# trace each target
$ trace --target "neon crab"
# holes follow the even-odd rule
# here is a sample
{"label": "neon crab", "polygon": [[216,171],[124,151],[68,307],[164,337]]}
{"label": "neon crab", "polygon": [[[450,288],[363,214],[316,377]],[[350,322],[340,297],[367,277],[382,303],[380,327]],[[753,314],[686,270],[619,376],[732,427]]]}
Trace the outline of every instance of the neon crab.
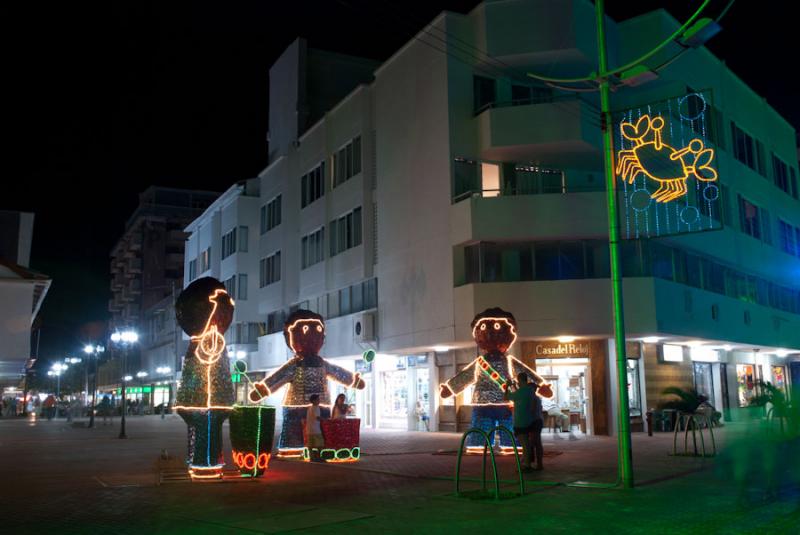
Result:
{"label": "neon crab", "polygon": [[[664,126],[664,119],[659,116],[651,119],[649,115],[644,115],[634,124],[630,122],[621,122],[620,129],[623,137],[635,143],[633,148],[619,151],[616,173],[631,185],[640,173],[657,182],[661,185],[650,197],[658,202],[669,202],[687,194],[686,180],[692,176],[703,182],[712,182],[718,179],[717,171],[711,167],[714,156],[714,150],[706,147],[701,139],[692,139],[686,147],[678,150],[664,143],[662,139],[662,130]],[[689,163],[683,159],[692,156],[693,160]],[[644,141],[649,135],[650,141]]]}

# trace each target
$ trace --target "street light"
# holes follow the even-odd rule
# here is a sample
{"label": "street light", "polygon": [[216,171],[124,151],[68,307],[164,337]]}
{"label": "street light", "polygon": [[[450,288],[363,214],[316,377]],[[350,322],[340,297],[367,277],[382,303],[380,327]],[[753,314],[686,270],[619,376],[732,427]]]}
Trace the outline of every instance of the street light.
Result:
{"label": "street light", "polygon": [[[88,428],[93,428],[94,424],[94,417],[96,402],[97,380],[97,363],[98,355],[105,351],[104,346],[87,344],[84,348],[84,353],[91,357],[94,364],[93,384],[92,397],[90,412],[90,418]],[[85,386],[87,390],[87,397],[88,395],[88,361],[85,367]]]}
{"label": "street light", "polygon": [[[121,345],[123,350],[122,370],[123,375],[126,371],[127,356],[130,346],[134,344],[138,341],[138,333],[132,330],[127,330],[123,331],[115,331],[110,337],[112,342],[118,345]],[[127,400],[126,395],[126,391],[127,387],[126,383],[133,378],[129,375],[123,376],[122,393],[122,406],[121,425],[119,437],[121,439],[127,438],[126,433],[126,414],[127,408],[126,404]]]}
{"label": "street light", "polygon": [[143,371],[139,371],[140,372],[137,372],[136,376],[141,379],[142,378],[146,377],[148,374],[147,372]]}

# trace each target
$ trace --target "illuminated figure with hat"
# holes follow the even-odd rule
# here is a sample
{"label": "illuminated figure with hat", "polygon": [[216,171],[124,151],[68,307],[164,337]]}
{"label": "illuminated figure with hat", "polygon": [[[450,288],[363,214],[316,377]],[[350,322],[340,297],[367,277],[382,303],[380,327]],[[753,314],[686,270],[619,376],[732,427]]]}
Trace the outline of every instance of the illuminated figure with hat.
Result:
{"label": "illuminated figure with hat", "polygon": [[302,421],[310,404],[309,397],[314,394],[318,395],[323,419],[329,417],[331,401],[327,383],[329,379],[351,388],[362,389],[366,386],[358,371],[354,373],[331,363],[319,356],[325,337],[325,326],[321,315],[302,309],[292,313],[285,323],[283,332],[288,346],[293,352],[294,356],[269,376],[255,384],[249,395],[252,401],[257,402],[288,383],[284,399],[283,422],[278,451],[278,457],[298,457],[304,454],[304,446]]}
{"label": "illuminated figure with hat", "polygon": [[179,296],[176,303],[176,317],[180,326],[191,338],[183,364],[181,384],[176,397],[176,410],[189,427],[189,472],[193,479],[206,479],[221,478],[224,465],[222,443],[222,424],[232,409],[234,396],[224,335],[233,318],[234,302],[221,282],[213,278],[207,277],[192,282]]}
{"label": "illuminated figure with hat", "polygon": [[[447,398],[461,392],[470,385],[474,386],[471,399],[472,411],[471,427],[480,429],[488,434],[496,426],[500,425],[513,430],[512,405],[504,399],[504,393],[510,381],[521,372],[527,373],[539,387],[537,393],[540,397],[551,398],[553,394],[549,384],[545,384],[543,378],[517,358],[506,353],[517,338],[515,317],[511,314],[499,308],[491,308],[475,316],[471,324],[473,337],[482,353],[453,377],[440,385],[440,397]],[[467,452],[483,451],[482,437],[474,432],[467,438]],[[510,453],[514,450],[511,437],[504,433],[500,433],[500,452]],[[494,437],[490,437],[494,445]]]}

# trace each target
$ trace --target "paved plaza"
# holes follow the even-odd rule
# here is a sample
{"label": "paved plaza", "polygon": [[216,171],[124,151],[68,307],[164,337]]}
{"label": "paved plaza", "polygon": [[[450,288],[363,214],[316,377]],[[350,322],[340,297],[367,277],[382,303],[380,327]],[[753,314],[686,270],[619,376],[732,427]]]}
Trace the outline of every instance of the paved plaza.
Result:
{"label": "paved plaza", "polygon": [[[357,464],[319,464],[273,460],[264,478],[200,484],[180,479],[160,482],[162,474],[177,466],[186,449],[186,427],[177,416],[129,417],[127,440],[118,440],[119,420],[106,426],[98,419],[95,429],[85,429],[85,422],[0,419],[0,471],[2,477],[2,506],[9,512],[2,532],[13,533],[221,533],[492,533],[500,530],[587,533],[796,533],[800,520],[800,495],[792,484],[767,485],[749,473],[759,473],[760,459],[749,459],[744,473],[726,452],[735,449],[736,426],[718,430],[719,456],[713,459],[671,456],[672,434],[634,434],[634,453],[637,487],[632,490],[567,486],[573,482],[614,483],[617,442],[609,437],[579,438],[545,433],[545,471],[526,475],[526,496],[500,500],[459,498],[454,495],[454,475],[460,434],[365,431],[362,435],[363,456]],[[479,488],[480,457],[464,457],[464,491]],[[503,456],[497,464],[504,492],[518,489],[511,458]],[[159,460],[163,453],[173,460]],[[233,467],[228,450],[226,462]]]}

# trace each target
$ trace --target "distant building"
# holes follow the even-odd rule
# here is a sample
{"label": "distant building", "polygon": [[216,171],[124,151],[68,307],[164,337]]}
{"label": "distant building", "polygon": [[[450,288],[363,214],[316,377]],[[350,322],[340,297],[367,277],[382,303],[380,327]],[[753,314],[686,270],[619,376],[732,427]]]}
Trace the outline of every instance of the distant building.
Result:
{"label": "distant building", "polygon": [[28,268],[29,263],[33,230],[34,214],[21,212],[0,211],[0,341],[0,387],[14,387],[18,386],[32,358],[31,337],[31,327],[41,307],[51,283],[50,277]]}
{"label": "distant building", "polygon": [[[170,339],[160,326],[173,326],[172,298],[179,293],[183,283],[183,258],[186,235],[183,229],[220,195],[214,192],[169,188],[152,186],[139,195],[139,205],[126,223],[125,232],[111,251],[111,299],[108,307],[112,317],[110,330],[133,328],[139,333],[139,342],[127,363],[127,370],[119,371],[119,362],[106,362],[98,372],[98,383],[101,390],[119,387],[120,375],[130,374],[134,377],[136,396],[151,404],[153,391],[150,381],[157,379],[153,373],[143,377],[136,376],[144,363],[158,362],[157,367],[170,367],[170,372],[159,378],[169,382],[175,379],[177,358],[182,347],[179,336],[173,337],[175,342],[168,350],[164,349],[164,339]],[[148,387],[147,392],[143,392],[144,385]],[[162,355],[166,350],[169,355]]]}

